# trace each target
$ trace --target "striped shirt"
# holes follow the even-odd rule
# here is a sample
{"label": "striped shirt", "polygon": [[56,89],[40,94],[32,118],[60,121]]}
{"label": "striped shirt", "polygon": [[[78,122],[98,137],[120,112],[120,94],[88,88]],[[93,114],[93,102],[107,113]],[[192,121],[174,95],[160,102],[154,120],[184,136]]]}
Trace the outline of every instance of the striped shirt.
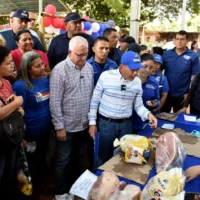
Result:
{"label": "striped shirt", "polygon": [[[149,111],[144,107],[142,99],[142,88],[140,79],[136,76],[133,81],[125,80],[120,73],[118,68],[115,70],[111,70],[103,72],[100,77],[94,90],[90,105],[90,112],[88,113],[89,123],[91,125],[96,125],[97,114],[97,110],[102,115],[109,118],[116,119],[130,118],[132,115],[133,106],[138,115],[142,118],[143,121],[147,119]],[[125,88],[125,91],[120,89]]]}
{"label": "striped shirt", "polygon": [[50,108],[52,117],[52,121],[54,125],[56,130],[59,130],[64,128],[69,132],[76,132],[84,130],[88,127],[88,119],[87,115],[89,111],[89,107],[93,89],[94,85],[93,70],[92,66],[89,63],[85,62],[84,68],[80,69],[72,62],[68,56],[65,60],[56,65],[54,69],[52,70],[50,80]]}

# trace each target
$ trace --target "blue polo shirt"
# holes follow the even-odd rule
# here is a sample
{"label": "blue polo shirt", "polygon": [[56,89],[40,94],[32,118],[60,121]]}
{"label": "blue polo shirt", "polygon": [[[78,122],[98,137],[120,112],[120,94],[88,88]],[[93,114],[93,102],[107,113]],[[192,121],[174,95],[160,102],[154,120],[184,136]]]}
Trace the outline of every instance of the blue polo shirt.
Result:
{"label": "blue polo shirt", "polygon": [[[48,58],[50,66],[51,69],[60,62],[66,59],[66,58],[68,54],[69,42],[71,38],[67,37],[67,32],[63,34],[61,34],[53,38],[50,44],[48,52]],[[89,46],[88,55],[88,59],[93,55],[92,50],[92,46],[93,48],[94,41],[93,37],[87,34],[83,33],[79,33],[78,35],[84,37],[88,42]]]}
{"label": "blue polo shirt", "polygon": [[[150,110],[152,110],[159,106],[160,105],[160,101],[159,88],[157,80],[153,77],[154,76],[149,75],[147,80],[146,82],[142,84],[143,93],[142,97],[143,103],[146,108]],[[141,128],[143,128],[145,124],[133,109],[132,118],[133,130],[143,129]],[[157,100],[158,102],[157,106],[155,107],[149,107],[146,103],[147,101],[151,101],[149,100]]]}
{"label": "blue polo shirt", "polygon": [[159,89],[160,93],[164,93],[169,91],[169,87],[167,78],[160,72],[159,71],[157,72],[156,73],[152,75],[157,81],[159,85]]}
{"label": "blue polo shirt", "polygon": [[108,54],[108,58],[114,61],[115,63],[116,61],[116,63],[119,67],[121,59],[123,52],[119,49],[116,48],[112,49],[112,51]]}
{"label": "blue polo shirt", "polygon": [[[0,32],[0,33],[4,38],[6,40],[5,47],[6,47],[11,50],[14,50],[18,48],[17,43],[16,45],[15,35],[12,30],[13,29],[9,30],[8,30]],[[38,38],[32,35],[32,38],[34,42],[34,46],[33,49],[44,51],[44,50],[41,43],[38,39]]]}
{"label": "blue polo shirt", "polygon": [[105,71],[113,69],[117,69],[118,67],[118,65],[113,61],[107,58],[106,57],[106,62],[105,62],[103,70],[101,67],[98,63],[94,61],[94,56],[92,57],[88,60],[86,61],[92,65],[94,72],[94,84],[95,86],[102,72]]}
{"label": "blue polo shirt", "polygon": [[169,95],[172,96],[177,97],[181,97],[185,94],[188,93],[191,80],[191,76],[194,75],[198,74],[200,71],[200,66],[199,62],[198,55],[191,50],[190,49],[186,49],[186,50],[183,54],[179,55],[176,53],[175,48],[174,49],[168,50],[164,52],[163,57],[163,66],[165,70],[165,75],[167,78],[169,85]]}

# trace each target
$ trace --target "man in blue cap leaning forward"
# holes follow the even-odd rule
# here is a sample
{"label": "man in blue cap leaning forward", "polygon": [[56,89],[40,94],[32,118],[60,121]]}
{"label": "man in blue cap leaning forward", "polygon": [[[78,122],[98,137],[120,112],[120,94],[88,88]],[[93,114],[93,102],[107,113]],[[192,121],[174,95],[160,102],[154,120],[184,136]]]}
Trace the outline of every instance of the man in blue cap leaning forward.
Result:
{"label": "man in blue cap leaning forward", "polygon": [[[131,51],[124,53],[121,59],[121,63],[119,69],[111,70],[103,72],[100,77],[94,90],[90,105],[90,111],[88,115],[90,128],[89,129],[90,136],[94,139],[97,128],[96,124],[98,124],[98,131],[100,132],[99,141],[99,149],[98,158],[94,161],[95,169],[104,163],[108,160],[113,156],[113,143],[116,138],[120,138],[127,134],[132,134],[132,123],[131,119],[133,106],[138,115],[144,120],[149,119],[151,126],[155,128],[157,125],[157,119],[144,107],[142,99],[142,91],[141,80],[137,76],[138,69],[143,67],[141,63],[139,55]],[[99,114],[98,123],[96,123],[97,119],[97,113]]]}

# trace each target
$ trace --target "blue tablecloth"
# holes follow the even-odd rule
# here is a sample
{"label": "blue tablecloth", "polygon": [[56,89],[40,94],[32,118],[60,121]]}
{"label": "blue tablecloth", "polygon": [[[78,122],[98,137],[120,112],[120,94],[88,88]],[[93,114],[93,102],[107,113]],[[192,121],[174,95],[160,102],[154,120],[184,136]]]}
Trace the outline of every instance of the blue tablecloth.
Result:
{"label": "blue tablecloth", "polygon": [[[184,188],[186,192],[189,192],[200,193],[200,176],[195,179],[185,184],[185,188]],[[184,164],[183,169],[184,171],[188,168],[192,166],[200,165],[200,158],[198,158],[191,156],[187,156],[185,161]],[[148,124],[143,130],[139,132],[139,134],[148,137],[150,137],[154,131],[154,129],[150,128]],[[118,178],[122,181],[124,181],[130,184],[134,184],[138,186],[142,189],[143,189],[145,185],[142,185],[124,178],[120,177]],[[152,177],[156,175],[156,173],[155,166],[154,166],[149,175],[148,180]],[[166,124],[172,123],[164,120],[158,120],[158,127],[161,127],[163,124],[168,123]],[[99,175],[103,172],[101,170],[97,170],[96,175],[100,176]]]}

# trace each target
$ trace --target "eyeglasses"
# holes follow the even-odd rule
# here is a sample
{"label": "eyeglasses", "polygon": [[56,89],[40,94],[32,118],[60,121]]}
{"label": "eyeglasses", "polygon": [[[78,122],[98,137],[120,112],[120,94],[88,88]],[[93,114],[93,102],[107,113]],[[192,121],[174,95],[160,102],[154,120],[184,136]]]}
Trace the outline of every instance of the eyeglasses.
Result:
{"label": "eyeglasses", "polygon": [[88,52],[83,54],[78,54],[73,51],[76,55],[76,56],[80,58],[85,57],[88,55]]}

